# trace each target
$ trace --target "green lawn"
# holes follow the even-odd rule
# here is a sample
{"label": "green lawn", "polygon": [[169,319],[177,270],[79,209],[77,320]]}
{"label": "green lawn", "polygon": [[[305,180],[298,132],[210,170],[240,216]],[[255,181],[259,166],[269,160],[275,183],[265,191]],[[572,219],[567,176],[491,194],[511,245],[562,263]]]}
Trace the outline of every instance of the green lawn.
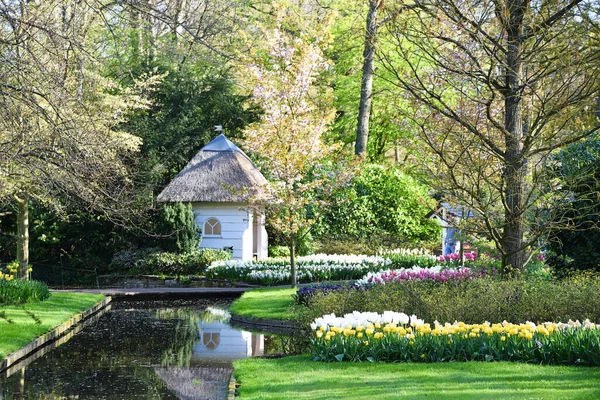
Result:
{"label": "green lawn", "polygon": [[[104,295],[95,295],[75,293],[58,293],[54,292],[47,301],[26,304],[22,306],[0,306],[0,313],[4,314],[6,318],[0,318],[0,360],[4,359],[7,355],[19,349],[37,337],[45,333],[64,322],[74,315],[90,308],[103,299]],[[38,323],[23,310],[23,308],[31,313],[42,322]],[[7,319],[11,319],[13,323],[8,323]]]}
{"label": "green lawn", "polygon": [[257,289],[246,292],[230,306],[230,312],[241,316],[272,319],[279,319],[284,320],[289,319],[293,316],[288,312],[288,308],[294,303],[291,295],[296,293],[296,289],[286,288],[281,289]]}
{"label": "green lawn", "polygon": [[240,400],[263,399],[380,399],[421,398],[425,397],[439,399],[480,399],[484,398],[505,399],[596,399],[600,398],[600,368],[549,366],[543,366],[503,362],[493,363],[472,362],[460,363],[411,364],[407,363],[388,364],[376,363],[315,363],[307,355],[276,359],[250,358],[234,362],[235,374],[239,387]]}

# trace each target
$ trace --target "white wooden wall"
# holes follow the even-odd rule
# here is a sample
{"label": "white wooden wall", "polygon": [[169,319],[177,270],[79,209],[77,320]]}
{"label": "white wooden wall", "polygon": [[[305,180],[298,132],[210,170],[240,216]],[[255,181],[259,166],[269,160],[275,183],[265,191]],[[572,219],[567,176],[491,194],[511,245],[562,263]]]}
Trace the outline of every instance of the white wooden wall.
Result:
{"label": "white wooden wall", "polygon": [[[253,220],[254,216],[247,210],[247,206],[242,203],[192,203],[192,207],[195,217],[196,225],[200,227],[203,231],[203,235],[200,248],[209,248],[222,249],[225,247],[233,247],[233,259],[252,260],[255,249],[253,245]],[[258,259],[267,257],[268,238],[264,225],[264,216],[257,215],[259,226],[257,238],[258,245],[256,250]],[[221,235],[218,237],[204,237],[204,227],[206,220],[212,217],[219,220],[221,224]]]}

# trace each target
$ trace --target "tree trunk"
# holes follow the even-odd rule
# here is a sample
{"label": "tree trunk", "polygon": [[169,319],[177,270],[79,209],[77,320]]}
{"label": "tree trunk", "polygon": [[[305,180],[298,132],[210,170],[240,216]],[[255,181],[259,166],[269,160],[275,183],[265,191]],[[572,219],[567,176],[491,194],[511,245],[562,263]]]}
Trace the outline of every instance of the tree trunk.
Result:
{"label": "tree trunk", "polygon": [[295,288],[297,285],[296,271],[295,256],[295,234],[291,234],[290,239],[290,254],[291,276],[291,288]]}
{"label": "tree trunk", "polygon": [[523,266],[524,207],[524,191],[526,178],[527,162],[523,154],[523,141],[522,84],[523,62],[522,58],[523,44],[523,19],[527,4],[527,0],[507,0],[507,8],[510,12],[507,29],[506,84],[504,99],[505,107],[505,126],[507,133],[505,140],[504,174],[503,172],[505,199],[505,217],[502,240],[503,260],[503,270],[508,272],[521,270]]}
{"label": "tree trunk", "polygon": [[17,279],[29,279],[29,275],[28,271],[29,265],[29,231],[28,196],[29,195],[25,194],[20,197],[15,196],[18,206],[18,212],[17,216],[18,222],[17,233],[18,237],[17,244],[17,260],[19,264],[17,272]]}
{"label": "tree trunk", "polygon": [[369,0],[369,10],[367,16],[365,38],[363,72],[361,86],[361,90],[356,138],[355,149],[355,155],[361,155],[367,152],[367,147],[372,96],[372,90],[374,71],[374,66],[375,46],[377,31],[377,13],[381,0]]}

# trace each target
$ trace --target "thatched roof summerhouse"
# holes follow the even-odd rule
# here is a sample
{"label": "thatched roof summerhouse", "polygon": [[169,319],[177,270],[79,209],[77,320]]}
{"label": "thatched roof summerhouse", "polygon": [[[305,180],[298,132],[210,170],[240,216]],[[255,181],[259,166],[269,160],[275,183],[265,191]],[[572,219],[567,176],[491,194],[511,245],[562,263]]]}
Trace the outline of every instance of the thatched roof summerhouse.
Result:
{"label": "thatched roof summerhouse", "polygon": [[202,239],[201,248],[215,248],[232,250],[234,258],[248,260],[254,258],[266,258],[268,245],[263,213],[251,210],[248,203],[250,199],[264,198],[268,182],[247,156],[234,144],[222,134],[202,148],[177,176],[166,187],[156,199],[160,202],[184,202],[192,204],[196,223],[202,230]]}
{"label": "thatched roof summerhouse", "polygon": [[186,166],[169,184],[159,195],[157,199],[160,202],[247,202],[250,196],[260,196],[264,194],[264,188],[268,184],[265,178],[242,151],[221,133],[218,137],[202,148]]}

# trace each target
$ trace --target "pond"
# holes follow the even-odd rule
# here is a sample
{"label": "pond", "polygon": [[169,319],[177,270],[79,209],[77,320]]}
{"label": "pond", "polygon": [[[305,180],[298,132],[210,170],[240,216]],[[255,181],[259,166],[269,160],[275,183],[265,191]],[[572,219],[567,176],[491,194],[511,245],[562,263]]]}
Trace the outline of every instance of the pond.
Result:
{"label": "pond", "polygon": [[281,344],[276,337],[234,329],[228,325],[226,310],[233,299],[196,299],[142,302],[133,301],[113,302],[110,310],[96,320],[89,323],[66,343],[59,346],[8,377],[0,377],[0,399],[185,399],[225,399],[232,369],[230,361],[241,358],[281,352]]}

